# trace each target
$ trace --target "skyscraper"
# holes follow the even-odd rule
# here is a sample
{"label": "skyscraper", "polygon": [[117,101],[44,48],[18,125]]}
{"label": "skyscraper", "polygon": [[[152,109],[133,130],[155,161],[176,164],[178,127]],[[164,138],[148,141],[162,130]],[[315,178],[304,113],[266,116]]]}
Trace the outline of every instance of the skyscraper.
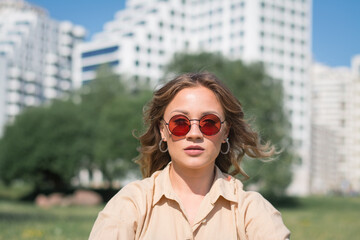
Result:
{"label": "skyscraper", "polygon": [[360,103],[360,55],[353,57],[351,68],[343,67],[332,68],[318,63],[314,64],[312,68],[312,106],[313,112],[312,121],[313,134],[311,175],[311,191],[314,193],[320,193],[339,192],[343,193],[360,192]]}
{"label": "skyscraper", "polygon": [[262,0],[128,0],[126,8],[116,13],[114,20],[105,24],[103,31],[94,36],[90,42],[81,44],[76,48],[74,58],[74,84],[78,87],[94,78],[96,69],[100,64],[107,63],[111,65],[116,72],[130,77],[135,81],[147,81],[155,86],[162,75],[163,66],[167,64],[174,53],[182,51],[195,52],[201,51],[218,52],[231,59],[241,59],[247,62],[260,61],[264,63],[268,72],[274,77],[282,80],[285,92],[285,104],[291,123],[294,143],[302,159],[302,166],[294,167],[295,179],[289,190],[290,193],[303,194],[309,193],[310,145],[309,68],[311,60],[311,0],[288,0],[282,1]]}
{"label": "skyscraper", "polygon": [[83,40],[85,33],[84,27],[76,26],[69,22],[59,22],[50,18],[45,10],[21,0],[0,0],[0,137],[5,124],[13,119],[24,107],[38,105],[61,95],[72,87],[71,77],[72,65],[72,54],[73,48],[78,42]]}

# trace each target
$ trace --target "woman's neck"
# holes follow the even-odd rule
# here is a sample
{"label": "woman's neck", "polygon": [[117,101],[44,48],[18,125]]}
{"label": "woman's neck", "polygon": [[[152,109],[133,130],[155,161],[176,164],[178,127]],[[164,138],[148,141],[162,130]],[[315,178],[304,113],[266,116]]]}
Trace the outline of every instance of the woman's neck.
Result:
{"label": "woman's neck", "polygon": [[170,167],[170,180],[173,187],[176,193],[180,195],[196,195],[205,196],[209,191],[213,183],[215,174],[215,165],[213,164],[209,165],[209,167],[202,169],[186,169],[176,164],[172,163]]}

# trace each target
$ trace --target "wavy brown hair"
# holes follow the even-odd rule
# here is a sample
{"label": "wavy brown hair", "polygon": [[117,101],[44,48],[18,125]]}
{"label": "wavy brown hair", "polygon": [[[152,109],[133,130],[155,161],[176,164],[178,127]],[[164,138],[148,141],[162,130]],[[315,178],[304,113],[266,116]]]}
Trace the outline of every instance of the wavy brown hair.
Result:
{"label": "wavy brown hair", "polygon": [[140,138],[140,154],[136,162],[140,165],[143,177],[150,177],[155,171],[163,169],[171,159],[168,152],[164,153],[159,150],[159,143],[161,139],[160,130],[160,125],[164,115],[165,109],[177,93],[183,89],[200,85],[209,89],[215,94],[222,106],[225,116],[225,120],[230,128],[229,135],[230,150],[228,154],[219,154],[216,159],[215,164],[219,167],[221,171],[232,175],[241,174],[246,178],[249,176],[242,170],[240,164],[245,154],[250,157],[255,158],[267,158],[272,156],[275,151],[274,147],[268,142],[266,144],[262,144],[258,135],[244,119],[244,115],[241,104],[238,100],[224,84],[213,74],[206,72],[200,73],[189,73],[181,75],[168,82],[158,90],[154,94],[152,99],[146,107],[144,113],[144,119],[145,123],[148,127],[146,131]]}

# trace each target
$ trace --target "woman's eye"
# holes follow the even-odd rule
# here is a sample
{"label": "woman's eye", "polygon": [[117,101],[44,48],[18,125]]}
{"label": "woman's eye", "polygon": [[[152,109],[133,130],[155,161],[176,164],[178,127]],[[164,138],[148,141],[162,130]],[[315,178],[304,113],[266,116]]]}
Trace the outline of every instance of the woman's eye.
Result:
{"label": "woman's eye", "polygon": [[182,125],[187,124],[187,123],[186,119],[176,119],[175,122],[177,125]]}

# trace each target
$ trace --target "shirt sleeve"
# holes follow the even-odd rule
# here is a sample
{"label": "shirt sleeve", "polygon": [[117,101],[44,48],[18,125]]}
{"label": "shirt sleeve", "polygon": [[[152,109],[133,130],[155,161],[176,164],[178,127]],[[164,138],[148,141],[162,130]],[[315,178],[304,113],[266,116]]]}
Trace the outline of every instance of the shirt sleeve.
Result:
{"label": "shirt sleeve", "polygon": [[135,239],[139,216],[139,201],[140,197],[138,192],[142,190],[138,189],[132,185],[125,187],[116,194],[107,204],[103,210],[99,213],[97,218],[93,226],[92,230],[90,234],[89,240],[117,240],[122,239],[127,240],[131,240]]}
{"label": "shirt sleeve", "polygon": [[243,210],[245,232],[248,240],[285,240],[290,239],[290,231],[286,227],[283,222],[280,212],[274,208],[271,204],[258,193],[254,192],[247,192],[245,195]]}

